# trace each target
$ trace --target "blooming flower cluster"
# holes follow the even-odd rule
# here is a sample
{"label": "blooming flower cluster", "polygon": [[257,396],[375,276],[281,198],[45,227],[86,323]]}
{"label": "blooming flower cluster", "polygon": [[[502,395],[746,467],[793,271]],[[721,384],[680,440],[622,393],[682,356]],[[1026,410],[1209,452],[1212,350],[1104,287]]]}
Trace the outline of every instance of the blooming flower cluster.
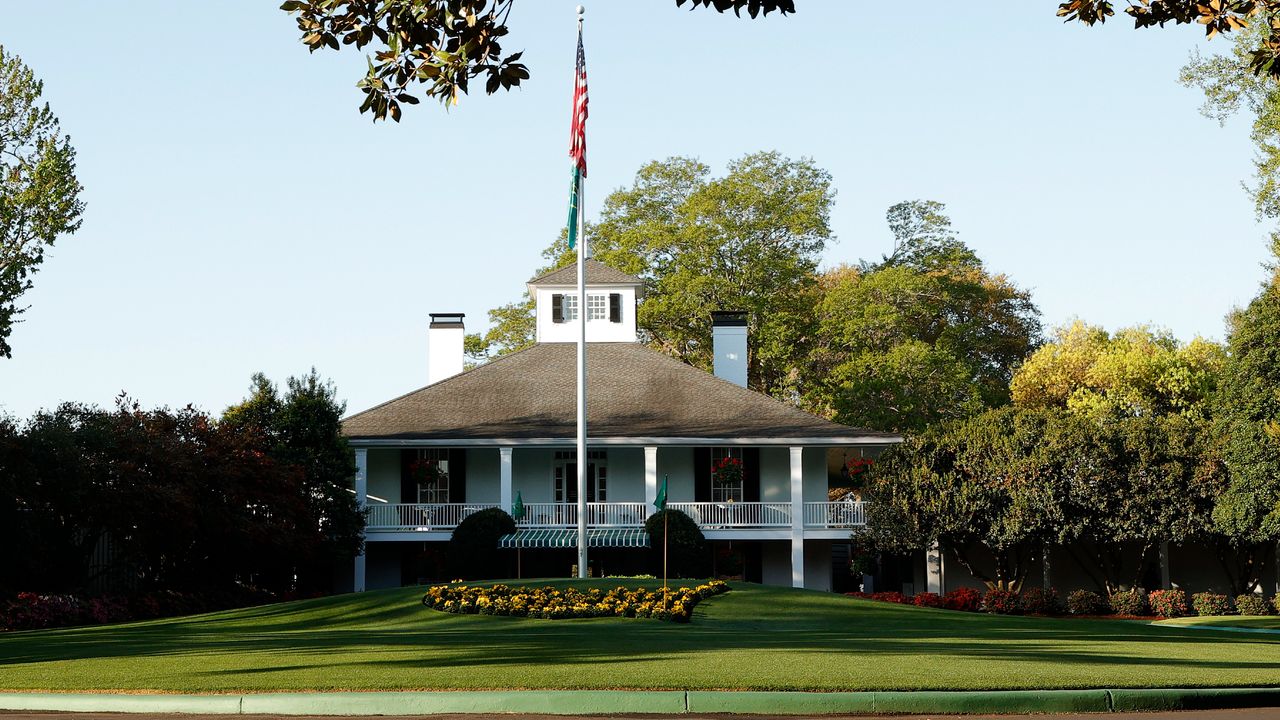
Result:
{"label": "blooming flower cluster", "polygon": [[728,585],[722,581],[714,580],[694,587],[669,588],[664,598],[663,589],[629,588],[620,586],[609,590],[544,587],[513,587],[500,584],[491,586],[441,585],[429,587],[423,598],[423,605],[436,610],[459,614],[478,614],[550,619],[605,617],[636,617],[689,623],[694,608],[700,600],[729,591]]}

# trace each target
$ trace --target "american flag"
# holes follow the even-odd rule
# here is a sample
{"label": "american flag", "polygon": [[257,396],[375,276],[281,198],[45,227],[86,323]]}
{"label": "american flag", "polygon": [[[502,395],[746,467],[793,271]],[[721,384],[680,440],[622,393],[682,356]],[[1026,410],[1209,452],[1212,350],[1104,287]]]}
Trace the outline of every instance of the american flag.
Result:
{"label": "american flag", "polygon": [[573,112],[571,128],[571,144],[569,154],[583,177],[587,176],[585,126],[588,115],[588,103],[587,80],[585,65],[585,58],[582,40],[581,24],[579,24],[573,104]]}

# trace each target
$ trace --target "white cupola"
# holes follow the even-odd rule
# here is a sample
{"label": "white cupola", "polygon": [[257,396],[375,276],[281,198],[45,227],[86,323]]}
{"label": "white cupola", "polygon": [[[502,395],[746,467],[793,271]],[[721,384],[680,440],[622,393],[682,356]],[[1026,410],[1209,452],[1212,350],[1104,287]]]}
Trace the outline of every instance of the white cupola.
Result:
{"label": "white cupola", "polygon": [[529,280],[528,289],[536,304],[536,341],[542,343],[577,342],[579,312],[586,312],[586,341],[591,342],[637,342],[636,307],[644,285],[641,280],[590,258],[583,261],[586,268],[586,302],[581,302],[577,292],[577,269],[575,263]]}

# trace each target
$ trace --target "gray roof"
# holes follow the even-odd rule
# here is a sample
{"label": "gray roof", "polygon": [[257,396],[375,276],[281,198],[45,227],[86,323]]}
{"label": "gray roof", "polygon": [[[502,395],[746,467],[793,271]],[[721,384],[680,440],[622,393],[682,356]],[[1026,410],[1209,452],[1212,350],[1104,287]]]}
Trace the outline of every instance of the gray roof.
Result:
{"label": "gray roof", "polygon": [[[584,262],[586,269],[586,284],[633,285],[640,285],[644,282],[637,277],[620,271],[592,258],[587,258]],[[577,275],[576,262],[558,269],[550,271],[527,282],[531,286],[577,286]]]}
{"label": "gray roof", "polygon": [[[830,422],[767,396],[735,385],[637,343],[591,343],[588,347],[588,432],[591,439],[644,439],[677,444],[680,439],[771,440],[778,444],[801,438],[817,440],[821,444],[881,444],[900,440],[896,435],[858,429]],[[575,399],[576,346],[572,343],[542,343],[410,393],[343,420],[343,435],[354,441],[392,441],[499,440],[572,442],[576,432]]]}

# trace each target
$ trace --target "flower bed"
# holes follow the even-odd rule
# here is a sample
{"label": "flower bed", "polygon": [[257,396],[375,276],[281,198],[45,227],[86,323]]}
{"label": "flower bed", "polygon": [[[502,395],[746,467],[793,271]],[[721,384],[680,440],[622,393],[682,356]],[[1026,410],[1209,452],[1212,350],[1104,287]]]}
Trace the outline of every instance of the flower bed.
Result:
{"label": "flower bed", "polygon": [[443,585],[429,587],[422,601],[425,606],[436,610],[458,614],[475,614],[552,619],[604,617],[636,617],[689,623],[694,607],[703,599],[727,592],[730,587],[722,581],[714,580],[693,588],[685,587],[668,589],[665,602],[662,589],[628,588],[620,586],[610,590],[545,587],[514,587],[500,584],[491,586]]}

